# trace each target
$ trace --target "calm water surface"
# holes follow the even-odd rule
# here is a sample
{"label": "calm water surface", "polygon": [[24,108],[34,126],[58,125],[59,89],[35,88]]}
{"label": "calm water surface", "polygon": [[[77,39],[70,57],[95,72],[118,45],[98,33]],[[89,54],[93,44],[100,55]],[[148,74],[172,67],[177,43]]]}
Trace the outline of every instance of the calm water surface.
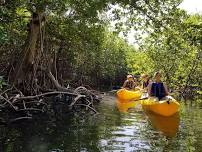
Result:
{"label": "calm water surface", "polygon": [[130,108],[126,113],[126,105],[118,110],[116,106],[115,99],[109,96],[104,99],[103,103],[99,104],[97,108],[100,114],[94,116],[86,114],[78,115],[78,114],[67,116],[64,120],[58,121],[43,121],[12,126],[4,127],[6,126],[0,126],[0,152],[66,152],[70,151],[75,152],[97,152],[101,151],[118,152],[122,151],[131,152],[135,151],[156,152],[185,152],[194,151],[198,152],[202,151],[202,111],[200,108],[188,107],[182,106],[180,113],[168,118],[162,117],[152,114],[146,114],[142,111],[140,105],[135,108]]}

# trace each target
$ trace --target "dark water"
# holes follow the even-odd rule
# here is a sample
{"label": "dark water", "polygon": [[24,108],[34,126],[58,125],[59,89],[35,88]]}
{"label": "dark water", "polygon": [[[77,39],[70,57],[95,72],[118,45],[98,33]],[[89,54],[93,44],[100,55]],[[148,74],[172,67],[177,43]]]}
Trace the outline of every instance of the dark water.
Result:
{"label": "dark water", "polygon": [[168,118],[162,117],[152,114],[145,114],[140,107],[129,109],[128,113],[120,112],[116,107],[114,98],[108,97],[97,108],[100,114],[95,116],[84,114],[80,115],[68,116],[65,120],[53,122],[47,121],[35,122],[12,126],[5,127],[0,125],[0,152],[66,152],[70,151],[75,152],[88,152],[111,151],[118,152],[123,151],[130,152],[134,151],[175,152],[202,151],[202,111],[200,108],[188,107],[182,106],[180,113]]}

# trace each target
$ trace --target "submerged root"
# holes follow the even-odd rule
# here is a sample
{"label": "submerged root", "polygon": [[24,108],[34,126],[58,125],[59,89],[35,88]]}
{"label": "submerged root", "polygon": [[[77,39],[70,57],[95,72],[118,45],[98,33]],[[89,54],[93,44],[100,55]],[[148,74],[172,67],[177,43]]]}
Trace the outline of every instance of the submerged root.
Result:
{"label": "submerged root", "polygon": [[77,111],[82,111],[77,109],[89,110],[93,112],[93,113],[97,113],[96,109],[95,111],[94,103],[98,102],[101,98],[100,97],[84,87],[79,87],[73,90],[67,90],[63,89],[63,91],[49,91],[44,93],[28,96],[23,95],[20,91],[13,88],[3,92],[0,95],[0,115],[2,116],[1,121],[1,122],[6,123],[11,123],[20,121],[29,120],[33,118],[33,116],[37,116],[37,114],[50,114],[54,113],[60,116],[64,113],[69,112],[74,110]]}

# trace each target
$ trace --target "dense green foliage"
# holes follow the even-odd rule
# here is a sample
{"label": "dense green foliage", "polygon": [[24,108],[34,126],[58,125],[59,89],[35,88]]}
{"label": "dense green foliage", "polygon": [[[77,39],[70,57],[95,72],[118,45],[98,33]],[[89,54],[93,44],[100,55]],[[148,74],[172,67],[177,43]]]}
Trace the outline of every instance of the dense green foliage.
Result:
{"label": "dense green foliage", "polygon": [[[194,94],[197,90],[201,90],[202,74],[202,59],[201,61],[202,55],[202,36],[201,38],[202,30],[202,16],[198,15],[199,14],[193,15],[187,15],[182,11],[179,10],[175,15],[171,23],[166,25],[164,29],[160,31],[155,31],[148,36],[145,40],[141,48],[141,49],[147,56],[152,62],[148,61],[148,59],[143,59],[146,65],[151,66],[151,63],[153,63],[153,71],[161,70],[165,77],[165,81],[169,84],[170,87],[181,91],[184,95],[189,94],[195,95]],[[146,72],[151,72],[150,69],[147,69]]]}
{"label": "dense green foliage", "polygon": [[[0,9],[1,22],[0,29],[0,74],[8,77],[16,61],[20,59],[19,57],[24,48],[27,39],[29,24],[33,12],[45,12],[44,49],[47,55],[56,62],[52,72],[59,81],[77,85],[85,84],[98,87],[108,87],[114,85],[119,85],[124,81],[126,73],[132,73],[136,75],[143,73],[147,73],[151,74],[157,70],[161,70],[165,76],[165,80],[172,89],[180,89],[184,93],[190,90],[201,91],[202,64],[201,57],[201,45],[202,19],[201,15],[189,15],[177,8],[182,0],[166,0],[162,1],[154,0],[135,1],[117,0],[95,0],[91,1],[85,0],[66,0],[60,1],[52,0],[34,1],[15,0],[2,2]],[[129,28],[133,29],[139,33],[135,36],[140,47],[138,48],[131,46],[124,40],[118,36],[118,32],[122,32],[126,35]],[[110,23],[115,23],[115,28],[110,28]]]}

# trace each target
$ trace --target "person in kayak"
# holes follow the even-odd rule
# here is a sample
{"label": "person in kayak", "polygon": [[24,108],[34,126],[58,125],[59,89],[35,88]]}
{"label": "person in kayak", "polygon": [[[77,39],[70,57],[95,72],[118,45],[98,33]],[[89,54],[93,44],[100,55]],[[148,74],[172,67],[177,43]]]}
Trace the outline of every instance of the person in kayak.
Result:
{"label": "person in kayak", "polygon": [[142,75],[141,76],[142,81],[143,79],[142,88],[143,90],[147,92],[149,83],[151,83],[151,81],[148,74],[144,74]]}
{"label": "person in kayak", "polygon": [[127,79],[124,83],[122,87],[123,88],[130,90],[135,88],[136,86],[136,84],[132,75],[130,73],[128,76],[127,74]]}
{"label": "person in kayak", "polygon": [[158,101],[161,100],[165,99],[168,94],[169,94],[168,91],[166,84],[161,81],[161,76],[160,72],[155,72],[154,77],[154,82],[149,83],[148,88],[148,93],[149,97],[155,97]]}

